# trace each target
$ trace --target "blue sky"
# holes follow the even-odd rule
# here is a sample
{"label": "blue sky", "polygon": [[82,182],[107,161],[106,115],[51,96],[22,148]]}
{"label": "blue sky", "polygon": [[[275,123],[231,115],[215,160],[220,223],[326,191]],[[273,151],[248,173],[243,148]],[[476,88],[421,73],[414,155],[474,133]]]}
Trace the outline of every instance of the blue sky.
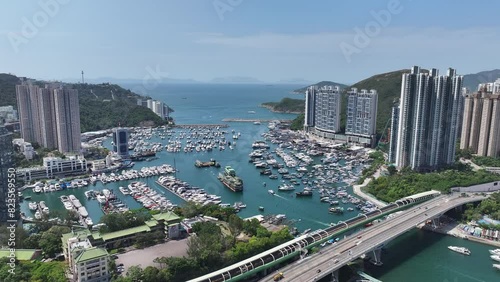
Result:
{"label": "blue sky", "polygon": [[[498,57],[500,41],[499,1],[441,1],[385,0],[381,1],[281,0],[212,0],[144,1],[112,0],[108,1],[42,0],[38,1],[3,1],[0,13],[0,71],[41,79],[58,79],[77,78],[83,69],[89,79],[103,77],[143,79],[148,73],[148,69],[157,69],[170,78],[190,78],[206,82],[216,77],[240,76],[253,77],[266,82],[303,78],[310,81],[329,80],[347,83],[355,82],[375,74],[419,65],[425,68],[436,67],[443,71],[448,67],[457,68],[459,75],[500,68]],[[49,3],[52,9],[46,9],[42,3]]]}

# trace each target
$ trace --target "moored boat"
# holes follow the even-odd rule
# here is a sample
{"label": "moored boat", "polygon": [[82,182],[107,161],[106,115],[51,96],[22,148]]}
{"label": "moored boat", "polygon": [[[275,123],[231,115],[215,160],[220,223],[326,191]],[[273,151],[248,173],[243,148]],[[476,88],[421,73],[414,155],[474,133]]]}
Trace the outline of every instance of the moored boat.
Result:
{"label": "moored boat", "polygon": [[313,192],[312,194],[312,191],[308,190],[303,190],[305,191],[297,192],[296,191],[296,196],[299,197],[303,197],[312,196]]}
{"label": "moored boat", "polygon": [[500,255],[494,255],[490,256],[490,258],[496,261],[500,262]]}
{"label": "moored boat", "polygon": [[490,254],[493,255],[499,255],[500,257],[500,249],[496,249],[494,250],[489,250]]}
{"label": "moored boat", "polygon": [[500,264],[493,264],[493,267],[497,269],[498,270],[500,270]]}

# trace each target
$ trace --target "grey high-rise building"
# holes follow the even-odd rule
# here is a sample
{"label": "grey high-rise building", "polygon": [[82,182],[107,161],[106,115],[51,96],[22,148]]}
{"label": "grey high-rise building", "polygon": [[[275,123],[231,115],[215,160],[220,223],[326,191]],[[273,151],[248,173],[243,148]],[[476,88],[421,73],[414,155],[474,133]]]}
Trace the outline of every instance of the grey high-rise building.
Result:
{"label": "grey high-rise building", "polygon": [[58,149],[61,153],[73,152],[80,153],[81,141],[78,94],[77,90],[65,89],[58,85],[47,85],[43,88],[28,83],[24,83],[16,86],[16,94],[20,119],[21,135],[24,140],[28,142],[35,142],[43,147],[51,149]]}
{"label": "grey high-rise building", "polygon": [[378,107],[378,95],[376,90],[372,90],[368,91],[364,89],[359,92],[356,88],[352,88],[352,90],[347,93],[347,106],[346,133],[347,135],[351,135],[367,137],[373,137],[376,133],[377,105]]}
{"label": "grey high-rise building", "polygon": [[125,159],[129,157],[128,142],[129,138],[129,134],[128,129],[122,128],[117,128],[113,130],[113,151],[117,153],[120,157],[125,158]]}
{"label": "grey high-rise building", "polygon": [[315,113],[315,97],[317,89],[313,86],[312,86],[308,88],[306,92],[304,122],[304,127],[306,131],[309,127],[314,127]]}
{"label": "grey high-rise building", "polygon": [[81,139],[80,116],[79,106],[78,91],[74,89],[55,89],[54,92],[55,117],[56,121],[56,127],[58,142],[58,150],[63,153],[68,152],[80,153],[81,147]]}
{"label": "grey high-rise building", "polygon": [[340,121],[341,101],[340,90],[338,86],[333,87],[331,86],[325,86],[319,89],[313,88],[306,97],[307,113],[307,121],[309,127],[314,127],[315,132],[320,135],[327,133],[338,133],[340,130]]}
{"label": "grey high-rise building", "polygon": [[399,106],[394,106],[393,108],[392,106],[391,117],[391,123],[390,134],[389,138],[390,142],[389,153],[388,158],[390,163],[395,163],[396,161],[397,145],[398,132],[399,118],[400,110]]}
{"label": "grey high-rise building", "polygon": [[403,74],[400,102],[400,108],[397,143],[396,148],[396,164],[397,168],[410,167],[416,170],[432,170],[453,163],[455,154],[455,144],[457,139],[460,111],[463,101],[461,93],[463,77],[455,74],[455,69],[448,69],[447,76],[439,76],[437,70],[433,69],[428,73],[421,72],[419,67],[412,67],[410,74]]}
{"label": "grey high-rise building", "polygon": [[[14,213],[14,219],[9,211],[9,206],[7,201],[10,197],[9,196],[9,181],[15,174],[13,176],[13,163],[12,159],[13,151],[12,136],[4,126],[0,126],[0,224],[6,223],[8,219],[9,220],[16,219],[18,218],[17,212]],[[18,191],[14,192],[15,200],[17,197],[17,192]]]}

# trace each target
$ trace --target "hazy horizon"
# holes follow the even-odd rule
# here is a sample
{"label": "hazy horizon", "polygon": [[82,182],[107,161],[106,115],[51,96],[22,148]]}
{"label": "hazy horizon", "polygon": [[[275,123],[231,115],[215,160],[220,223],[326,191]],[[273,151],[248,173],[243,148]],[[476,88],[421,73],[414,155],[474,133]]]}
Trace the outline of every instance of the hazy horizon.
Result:
{"label": "hazy horizon", "polygon": [[[409,68],[415,64],[425,68],[438,68],[443,72],[450,66],[462,75],[500,68],[494,59],[500,40],[496,11],[500,8],[500,2],[494,1],[470,2],[457,4],[450,0],[436,2],[403,0],[335,2],[322,0],[313,2],[293,2],[281,0],[269,2],[261,0],[159,1],[143,2],[110,0],[104,1],[42,0],[38,2],[4,2],[1,15],[0,52],[3,56],[0,72],[47,80],[80,80],[80,72],[84,70],[86,79],[112,78],[118,80],[142,79],[149,76],[173,79],[191,79],[202,82],[209,82],[217,78],[237,77],[254,79],[264,83],[274,83],[282,81],[313,82],[328,80],[340,83],[352,83],[376,74]],[[478,11],[476,18],[470,11]]]}

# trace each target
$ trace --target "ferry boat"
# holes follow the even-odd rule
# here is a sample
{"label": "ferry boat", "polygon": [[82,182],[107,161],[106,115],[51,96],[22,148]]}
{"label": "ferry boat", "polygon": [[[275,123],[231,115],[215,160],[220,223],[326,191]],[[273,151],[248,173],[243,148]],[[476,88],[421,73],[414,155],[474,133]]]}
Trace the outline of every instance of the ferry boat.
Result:
{"label": "ferry boat", "polygon": [[490,256],[490,258],[496,261],[500,262],[500,255],[494,255]]}
{"label": "ferry boat", "polygon": [[227,166],[224,168],[224,172],[219,174],[218,178],[224,185],[225,186],[234,192],[239,192],[243,190],[243,182],[241,178],[237,177],[235,172],[233,168],[231,166]]}
{"label": "ferry boat", "polygon": [[469,251],[467,248],[463,247],[452,246],[448,246],[448,250],[449,249],[456,252],[466,255],[471,255],[470,249]]}
{"label": "ferry boat", "polygon": [[500,257],[500,249],[496,249],[494,250],[489,250],[490,254],[493,255],[499,255]]}

